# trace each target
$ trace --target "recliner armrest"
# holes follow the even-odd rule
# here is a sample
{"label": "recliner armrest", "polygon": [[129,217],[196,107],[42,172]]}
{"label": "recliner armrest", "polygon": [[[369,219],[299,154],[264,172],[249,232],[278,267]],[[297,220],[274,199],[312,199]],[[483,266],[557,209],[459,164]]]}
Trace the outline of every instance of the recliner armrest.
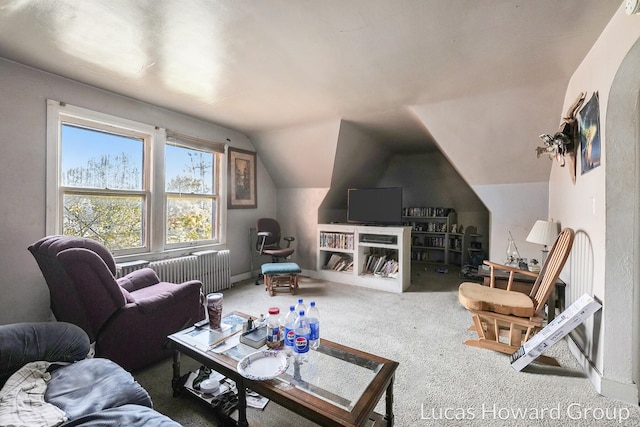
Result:
{"label": "recliner armrest", "polygon": [[[135,298],[135,303],[142,313],[149,313],[161,309],[167,305],[173,305],[177,301],[188,297],[193,294],[200,294],[202,286],[201,282],[197,280],[192,280],[179,284],[170,284],[170,288],[152,295],[147,295],[141,298],[134,293],[131,295]],[[161,281],[161,285],[166,284]]]}
{"label": "recliner armrest", "polygon": [[0,326],[0,388],[12,374],[26,364],[35,361],[62,362],[72,362],[84,359],[90,350],[89,336],[78,326],[64,322],[36,322],[34,323],[19,323]]}
{"label": "recliner armrest", "polygon": [[155,271],[150,268],[141,268],[143,269],[136,270],[128,274],[121,278],[117,279],[118,284],[123,288],[129,292],[133,292],[140,289],[159,283],[160,280]]}

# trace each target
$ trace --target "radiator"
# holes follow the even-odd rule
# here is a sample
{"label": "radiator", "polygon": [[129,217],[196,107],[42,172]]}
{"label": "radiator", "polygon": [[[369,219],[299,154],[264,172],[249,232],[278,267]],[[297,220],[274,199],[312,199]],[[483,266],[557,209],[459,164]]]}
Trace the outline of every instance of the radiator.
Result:
{"label": "radiator", "polygon": [[206,251],[194,252],[193,255],[197,257],[198,263],[197,272],[197,279],[203,283],[203,291],[205,294],[226,289],[231,287],[230,267],[230,250],[217,251],[210,250]]}
{"label": "radiator", "polygon": [[[574,243],[567,262],[569,276],[566,281],[565,296],[565,307],[569,306],[573,303],[582,295],[586,293],[593,296],[594,278],[594,255],[592,243],[589,236],[584,231],[578,230],[575,234]],[[585,356],[590,360],[594,360],[597,351],[598,343],[591,337],[597,337],[599,325],[594,322],[597,314],[586,319],[574,329],[570,333],[570,337]]]}
{"label": "radiator", "polygon": [[118,265],[118,276],[121,277],[135,270],[145,267],[152,268],[158,275],[161,280],[166,282],[179,283],[189,280],[200,280],[203,285],[203,293],[207,293],[216,292],[231,287],[230,268],[230,250],[224,250],[220,251],[210,250],[195,252],[189,255],[173,258],[150,262],[142,261],[135,261]]}

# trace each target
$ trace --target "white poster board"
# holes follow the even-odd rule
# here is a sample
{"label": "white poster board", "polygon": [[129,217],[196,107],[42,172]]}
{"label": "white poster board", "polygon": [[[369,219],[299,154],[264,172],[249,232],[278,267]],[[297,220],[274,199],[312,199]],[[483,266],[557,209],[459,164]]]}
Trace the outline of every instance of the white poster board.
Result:
{"label": "white poster board", "polygon": [[589,294],[584,294],[575,302],[558,316],[544,328],[525,343],[514,353],[510,357],[510,362],[513,369],[520,371],[532,362],[545,351],[565,336],[586,319],[601,308],[601,304],[596,301]]}

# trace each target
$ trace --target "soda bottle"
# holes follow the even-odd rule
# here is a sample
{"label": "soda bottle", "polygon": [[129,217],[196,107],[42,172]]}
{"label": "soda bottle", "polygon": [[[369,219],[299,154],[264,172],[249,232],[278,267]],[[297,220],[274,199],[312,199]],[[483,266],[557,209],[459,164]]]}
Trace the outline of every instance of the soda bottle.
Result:
{"label": "soda bottle", "polygon": [[303,298],[299,298],[297,303],[295,307],[295,310],[296,318],[301,310],[307,312],[307,310],[306,306],[303,302]]}
{"label": "soda bottle", "polygon": [[283,319],[284,339],[284,348],[293,351],[295,336],[294,327],[294,323],[297,316],[295,312],[295,308],[293,305],[289,307],[289,311]]}
{"label": "soda bottle", "polygon": [[309,322],[311,331],[310,344],[311,349],[315,350],[319,347],[320,341],[320,331],[319,312],[316,306],[315,301],[311,301],[310,306],[307,317]]}
{"label": "soda bottle", "polygon": [[309,350],[309,342],[311,331],[308,319],[306,318],[304,310],[300,310],[297,318],[294,324],[294,351],[296,358],[300,361],[307,361],[307,354]]}

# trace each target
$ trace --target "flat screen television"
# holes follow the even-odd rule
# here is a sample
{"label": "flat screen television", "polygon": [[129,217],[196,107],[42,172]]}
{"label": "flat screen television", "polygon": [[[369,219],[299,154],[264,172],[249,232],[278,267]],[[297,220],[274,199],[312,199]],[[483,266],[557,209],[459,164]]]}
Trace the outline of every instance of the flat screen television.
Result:
{"label": "flat screen television", "polygon": [[390,225],[400,225],[402,222],[402,187],[388,187],[386,188],[366,188],[358,189],[352,188],[348,190],[347,222],[352,223]]}

